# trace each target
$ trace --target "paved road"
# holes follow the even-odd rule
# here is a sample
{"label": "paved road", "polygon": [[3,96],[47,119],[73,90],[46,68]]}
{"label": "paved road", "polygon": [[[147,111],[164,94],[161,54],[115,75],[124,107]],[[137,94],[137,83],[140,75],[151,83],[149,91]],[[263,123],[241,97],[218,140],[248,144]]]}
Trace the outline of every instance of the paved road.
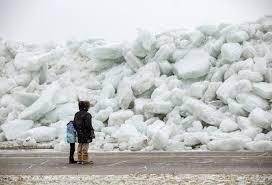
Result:
{"label": "paved road", "polygon": [[112,175],[135,174],[171,174],[175,175],[180,174],[254,174],[272,174],[272,153],[232,152],[212,152],[208,153],[198,152],[177,152],[173,153],[163,152],[141,153],[140,152],[130,153],[93,153],[91,154],[94,164],[92,165],[67,164],[67,153],[51,152],[50,150],[18,151],[6,151],[0,150],[0,175],[78,175]]}

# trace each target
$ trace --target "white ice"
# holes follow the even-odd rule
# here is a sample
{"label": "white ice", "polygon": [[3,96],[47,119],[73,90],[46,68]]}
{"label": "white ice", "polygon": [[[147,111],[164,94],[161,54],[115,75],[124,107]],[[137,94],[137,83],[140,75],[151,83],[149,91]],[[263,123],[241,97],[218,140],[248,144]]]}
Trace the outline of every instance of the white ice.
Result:
{"label": "white ice", "polygon": [[130,42],[109,43],[101,39],[71,40],[61,44],[36,44],[12,41],[0,39],[0,141],[13,141],[25,146],[37,145],[44,142],[50,142],[56,150],[68,151],[68,145],[65,141],[66,124],[73,119],[74,115],[78,110],[77,100],[89,100],[91,105],[90,111],[96,136],[89,149],[103,151],[184,151],[188,150],[215,151],[272,151],[272,129],[272,85],[272,17],[265,17],[256,21],[238,24],[203,25],[198,27],[193,31],[181,29],[155,34],[139,28],[137,38]]}

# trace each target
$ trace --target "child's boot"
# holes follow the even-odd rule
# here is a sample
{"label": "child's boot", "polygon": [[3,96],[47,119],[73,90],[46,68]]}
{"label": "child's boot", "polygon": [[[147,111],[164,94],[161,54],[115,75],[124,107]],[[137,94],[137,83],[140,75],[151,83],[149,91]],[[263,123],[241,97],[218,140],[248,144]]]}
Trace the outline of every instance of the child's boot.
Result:
{"label": "child's boot", "polygon": [[79,152],[77,154],[78,158],[77,156],[78,160],[77,161],[78,164],[82,164],[82,154],[83,153]]}
{"label": "child's boot", "polygon": [[83,159],[82,162],[83,160],[82,164],[93,164],[93,161],[89,160],[88,155],[89,154],[84,152],[82,158]]}
{"label": "child's boot", "polygon": [[78,162],[76,161],[75,161],[73,156],[70,156],[69,159],[69,164],[74,164]]}

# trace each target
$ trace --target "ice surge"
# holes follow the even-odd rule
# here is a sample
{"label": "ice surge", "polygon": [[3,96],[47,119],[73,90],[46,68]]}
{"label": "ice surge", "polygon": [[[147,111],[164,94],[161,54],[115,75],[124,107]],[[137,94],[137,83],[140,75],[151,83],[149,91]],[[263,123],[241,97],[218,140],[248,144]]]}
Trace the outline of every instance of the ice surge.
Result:
{"label": "ice surge", "polygon": [[102,39],[70,40],[63,44],[35,44],[0,40],[0,141],[10,140],[28,146],[43,142],[51,142],[57,150],[66,151],[68,146],[65,142],[65,133],[66,123],[73,119],[74,114],[77,110],[77,98],[90,101],[93,106],[88,110],[91,114],[96,137],[90,146],[90,150],[119,151],[150,151],[154,150],[173,151],[200,150],[207,151],[235,151],[239,150],[262,151],[272,151],[272,112],[271,108],[272,98],[272,36],[272,17],[265,17],[253,22],[237,24],[203,25],[191,32],[183,29],[156,34],[143,30],[138,30],[138,35],[133,42],[107,43]]}

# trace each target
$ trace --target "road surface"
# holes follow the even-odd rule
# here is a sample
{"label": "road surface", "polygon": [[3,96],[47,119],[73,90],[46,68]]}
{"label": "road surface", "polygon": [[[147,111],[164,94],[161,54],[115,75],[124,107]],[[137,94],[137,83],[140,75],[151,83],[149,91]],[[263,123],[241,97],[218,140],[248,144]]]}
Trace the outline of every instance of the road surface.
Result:
{"label": "road surface", "polygon": [[67,164],[67,153],[53,152],[50,150],[36,150],[32,151],[26,150],[0,150],[0,175],[82,175],[115,175],[138,174],[171,174],[175,175],[182,174],[272,174],[272,153],[233,152],[211,152],[207,153],[203,152],[157,152],[147,153],[135,152],[117,153],[113,152],[109,153],[90,153],[95,164],[89,165]]}

